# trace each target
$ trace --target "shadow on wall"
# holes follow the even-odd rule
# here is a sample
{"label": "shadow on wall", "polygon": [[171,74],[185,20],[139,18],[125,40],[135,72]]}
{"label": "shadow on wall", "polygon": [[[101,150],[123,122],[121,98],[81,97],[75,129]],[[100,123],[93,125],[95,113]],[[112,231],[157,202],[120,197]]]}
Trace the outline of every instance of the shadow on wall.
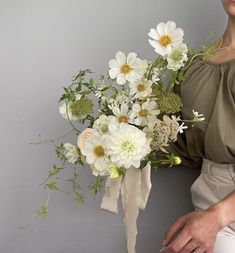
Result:
{"label": "shadow on wall", "polygon": [[177,217],[194,210],[192,205],[190,188],[192,184],[200,174],[199,168],[197,169],[184,166],[176,166],[169,168],[161,168],[156,172],[152,171],[152,188],[145,211],[140,211],[139,220],[138,219],[139,226],[137,244],[137,252],[142,253],[146,252],[151,253],[159,252],[163,240],[164,234]]}

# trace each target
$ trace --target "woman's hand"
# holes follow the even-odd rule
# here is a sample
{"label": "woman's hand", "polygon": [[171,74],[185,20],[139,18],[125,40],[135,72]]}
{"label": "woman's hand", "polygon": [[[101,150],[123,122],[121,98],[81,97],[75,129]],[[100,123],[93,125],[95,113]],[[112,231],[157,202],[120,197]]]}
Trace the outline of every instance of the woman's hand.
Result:
{"label": "woman's hand", "polygon": [[212,253],[214,247],[216,236],[219,230],[223,229],[223,222],[218,209],[212,208],[204,210],[194,211],[187,214],[178,218],[168,230],[165,235],[164,239],[165,243],[162,245],[165,246],[161,251],[161,253],[190,253],[194,252],[194,250],[198,253]]}

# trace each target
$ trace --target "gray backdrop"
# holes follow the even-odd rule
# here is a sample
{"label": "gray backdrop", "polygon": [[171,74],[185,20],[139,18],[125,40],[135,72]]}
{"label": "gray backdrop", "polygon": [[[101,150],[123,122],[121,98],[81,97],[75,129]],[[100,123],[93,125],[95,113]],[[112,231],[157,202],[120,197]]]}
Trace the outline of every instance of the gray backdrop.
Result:
{"label": "gray backdrop", "polygon": [[[153,58],[156,54],[147,41],[149,29],[161,21],[174,20],[185,30],[185,41],[193,46],[201,43],[210,31],[222,32],[226,25],[226,17],[219,0],[179,0],[169,1],[151,0],[147,1],[133,0],[126,1],[102,0],[98,1],[64,0],[0,0],[0,73],[1,79],[0,101],[1,129],[0,136],[1,144],[0,207],[0,252],[7,253],[94,253],[126,253],[126,242],[122,210],[121,205],[117,216],[100,209],[101,193],[95,200],[87,193],[88,198],[83,206],[77,207],[69,197],[62,193],[56,193],[51,196],[48,218],[38,219],[25,231],[17,227],[27,225],[32,219],[37,209],[46,201],[47,193],[39,184],[46,178],[48,169],[56,161],[53,146],[29,144],[38,140],[38,133],[44,138],[61,136],[69,129],[67,122],[59,116],[57,100],[62,91],[62,87],[81,68],[89,68],[98,73],[106,73],[108,68],[108,60],[113,58],[117,50],[137,52],[141,58]],[[138,223],[139,227],[138,234],[137,253],[150,253],[159,252],[164,233],[176,217],[192,210],[189,187],[199,174],[193,168],[179,167],[161,170],[157,173],[152,173],[153,188],[145,211],[140,212]],[[88,169],[80,172],[85,184],[94,180]],[[75,143],[72,135],[65,140]],[[65,172],[65,177],[71,175],[72,169]]]}

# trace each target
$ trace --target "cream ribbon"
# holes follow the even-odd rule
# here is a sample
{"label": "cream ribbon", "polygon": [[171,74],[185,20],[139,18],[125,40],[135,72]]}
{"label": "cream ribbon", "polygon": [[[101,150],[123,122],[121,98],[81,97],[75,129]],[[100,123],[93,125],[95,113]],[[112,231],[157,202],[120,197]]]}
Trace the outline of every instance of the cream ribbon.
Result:
{"label": "cream ribbon", "polygon": [[105,184],[105,192],[102,199],[101,208],[108,211],[118,214],[118,199],[121,190],[122,203],[125,215],[124,220],[126,229],[127,245],[128,253],[136,253],[135,247],[136,243],[137,229],[137,218],[139,213],[139,209],[145,209],[146,205],[150,191],[152,186],[151,181],[151,167],[149,163],[141,170],[132,166],[126,169],[125,175],[120,177],[117,179],[112,179],[108,177]]}

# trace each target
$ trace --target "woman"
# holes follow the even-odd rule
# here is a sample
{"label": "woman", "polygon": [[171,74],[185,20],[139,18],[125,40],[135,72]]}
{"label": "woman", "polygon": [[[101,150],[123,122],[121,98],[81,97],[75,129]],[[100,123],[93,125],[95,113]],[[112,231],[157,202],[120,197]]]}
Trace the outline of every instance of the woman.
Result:
{"label": "woman", "polygon": [[178,218],[166,232],[161,253],[235,253],[235,0],[221,0],[223,7],[228,16],[228,21],[226,30],[220,40],[214,44],[217,53],[206,60],[201,57],[196,57],[187,72],[187,78],[180,87],[180,91],[182,96],[183,101],[182,118],[189,118],[192,113],[192,109],[204,114],[207,121],[188,128],[173,147],[173,151],[181,156],[183,161],[182,164],[188,166],[201,167],[201,174],[191,187],[192,201],[196,210]]}

